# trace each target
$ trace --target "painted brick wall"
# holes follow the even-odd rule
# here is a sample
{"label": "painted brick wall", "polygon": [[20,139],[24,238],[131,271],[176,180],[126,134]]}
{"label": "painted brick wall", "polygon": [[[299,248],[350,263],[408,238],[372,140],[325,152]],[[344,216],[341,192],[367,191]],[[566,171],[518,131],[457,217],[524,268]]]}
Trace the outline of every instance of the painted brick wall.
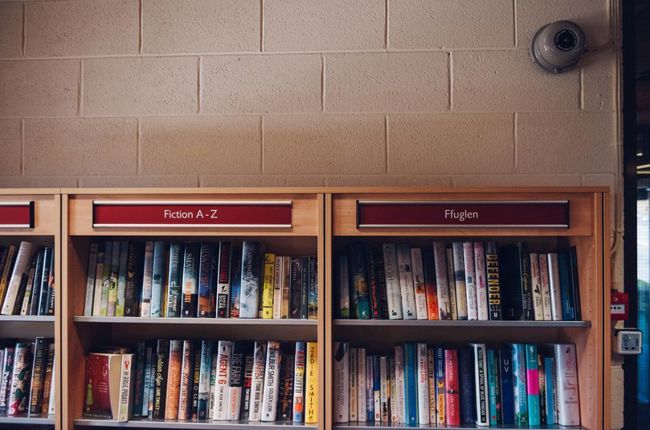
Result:
{"label": "painted brick wall", "polygon": [[[583,25],[592,46],[611,42],[612,0],[77,0],[69,1],[0,1],[0,187],[248,186],[375,185],[605,185],[615,187],[618,177],[617,58],[612,50],[586,60],[579,69],[554,77],[539,70],[527,55],[531,37],[542,24],[565,18]],[[614,399],[621,399],[622,378],[619,366],[613,371]],[[621,285],[620,252],[614,268],[614,285]],[[612,424],[620,427],[622,407],[617,401]]]}

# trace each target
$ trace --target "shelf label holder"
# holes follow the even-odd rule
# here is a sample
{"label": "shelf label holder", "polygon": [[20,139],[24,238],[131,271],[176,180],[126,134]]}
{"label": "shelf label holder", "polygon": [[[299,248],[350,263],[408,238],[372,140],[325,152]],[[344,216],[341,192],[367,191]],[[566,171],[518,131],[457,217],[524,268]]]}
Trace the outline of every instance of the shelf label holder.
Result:
{"label": "shelf label holder", "polygon": [[17,201],[11,202],[8,201],[4,202],[0,202],[0,228],[14,229],[33,229],[35,224],[34,221],[34,201]]}

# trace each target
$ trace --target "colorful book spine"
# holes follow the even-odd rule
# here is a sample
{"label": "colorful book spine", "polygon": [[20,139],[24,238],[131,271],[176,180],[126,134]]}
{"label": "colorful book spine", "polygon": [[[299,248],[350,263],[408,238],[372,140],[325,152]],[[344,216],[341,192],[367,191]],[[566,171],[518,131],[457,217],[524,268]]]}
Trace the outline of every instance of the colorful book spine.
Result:
{"label": "colorful book spine", "polygon": [[499,258],[497,246],[495,242],[487,242],[485,248],[486,273],[489,317],[490,320],[502,320],[501,282],[499,266]]}
{"label": "colorful book spine", "polygon": [[488,395],[487,353],[485,344],[471,344],[474,352],[474,374],[476,405],[476,426],[488,426],[490,422],[489,417],[490,413]]}
{"label": "colorful book spine", "polygon": [[404,349],[403,345],[396,345],[394,349],[395,380],[396,390],[395,402],[396,406],[396,414],[398,418],[397,422],[404,423],[406,420],[405,397],[405,372]]}
{"label": "colorful book spine", "polygon": [[127,422],[132,412],[131,408],[132,402],[131,398],[132,386],[132,368],[134,356],[133,354],[122,354],[120,362],[120,383],[119,400],[116,420],[119,422]]}
{"label": "colorful book spine", "polygon": [[501,420],[501,411],[500,394],[499,390],[500,386],[499,367],[499,362],[497,350],[488,347],[487,351],[488,400],[489,398],[489,422],[490,426],[496,426],[500,424]]}
{"label": "colorful book spine", "polygon": [[489,320],[488,301],[488,287],[486,261],[485,250],[484,244],[481,242],[474,242],[474,262],[475,266],[474,269],[476,293],[477,309],[477,316],[478,320]]}
{"label": "colorful book spine", "polygon": [[[30,259],[29,268],[27,272],[27,276],[22,278],[22,279],[12,312],[13,315],[27,315],[26,311],[29,305],[29,298],[30,298],[36,271],[37,258],[38,252]],[[26,309],[24,313],[22,313],[22,309]]]}
{"label": "colorful book spine", "polygon": [[577,426],[581,425],[578,381],[578,373],[575,348],[574,344],[556,344],[554,347],[554,355],[556,366],[556,377],[555,381],[557,404],[557,423],[561,426]]}
{"label": "colorful book spine", "polygon": [[528,412],[528,418],[529,426],[533,427],[541,425],[540,408],[539,383],[537,347],[535,344],[526,344],[525,347],[526,373],[526,388]]}
{"label": "colorful book spine", "polygon": [[181,287],[182,283],[181,272],[181,268],[182,244],[177,242],[172,242],[169,246],[169,259],[167,283],[168,287],[168,291],[166,309],[166,317],[181,317],[181,300],[182,294]]}
{"label": "colorful book spine", "polygon": [[[90,247],[88,263],[87,276],[86,292],[84,310],[84,316],[92,316],[93,302],[95,282],[95,278],[97,261],[97,256],[99,245],[98,243],[91,243]],[[38,258],[42,259],[40,252]]]}
{"label": "colorful book spine", "polygon": [[415,295],[416,313],[417,319],[428,320],[428,312],[427,301],[426,286],[422,256],[422,252],[420,248],[411,248],[411,257],[412,275]]}
{"label": "colorful book spine", "polygon": [[[129,246],[127,264],[127,272],[125,292],[125,301],[124,316],[140,316],[139,303],[140,305],[140,294],[142,289],[143,273],[144,248],[140,242],[130,241]],[[99,269],[100,253],[98,250],[98,271]]]}
{"label": "colorful book spine", "polygon": [[300,319],[301,315],[302,289],[302,262],[300,257],[292,257],[290,265],[290,284],[289,307],[289,312],[288,317],[291,319]]}
{"label": "colorful book spine", "polygon": [[379,358],[379,367],[380,389],[380,400],[379,404],[380,412],[380,421],[383,423],[387,423],[390,421],[389,404],[390,399],[389,384],[389,372],[388,357],[382,354]]}
{"label": "colorful book spine", "polygon": [[283,351],[281,354],[280,365],[278,398],[277,401],[276,420],[288,422],[292,422],[293,402],[294,353],[287,351]]}
{"label": "colorful book spine", "polygon": [[29,393],[28,416],[40,416],[42,407],[43,393],[43,386],[48,347],[48,341],[42,337],[38,337],[35,339],[34,348],[32,370],[31,383],[29,389]]}
{"label": "colorful book spine", "polygon": [[263,310],[262,317],[264,319],[273,319],[274,289],[275,267],[276,255],[272,253],[265,253],[264,256],[263,289],[262,294],[262,306]]}
{"label": "colorful book spine", "polygon": [[285,319],[289,318],[289,307],[291,291],[291,262],[292,258],[288,256],[282,256],[283,272],[283,276],[281,284],[282,297],[280,310],[280,318]]}
{"label": "colorful book spine", "polygon": [[[284,260],[282,256],[276,256],[275,259],[274,273],[273,288],[273,304],[272,319],[281,319],[282,309],[282,286],[284,279],[284,266],[283,262]],[[346,279],[345,277],[347,283],[347,265],[346,266]],[[347,258],[345,263],[347,264]],[[349,318],[349,312],[348,315]]]}
{"label": "colorful book spine", "polygon": [[428,396],[429,400],[429,423],[434,426],[437,422],[436,390],[435,356],[435,350],[432,346],[427,346],[427,367],[428,365],[427,383],[429,392]]}
{"label": "colorful book spine", "polygon": [[392,243],[384,243],[382,247],[387,296],[387,303],[389,319],[402,319],[403,315],[402,308],[402,302],[398,269],[397,250],[396,245]]}
{"label": "colorful book spine", "polygon": [[[21,309],[21,315],[38,315],[38,304],[40,296],[41,279],[43,268],[45,253],[45,248],[41,248],[38,254],[32,286],[30,294],[30,302],[25,306],[24,313]],[[93,291],[93,301],[94,299],[95,292]],[[99,249],[97,260],[99,261]],[[103,265],[101,271],[103,273]],[[103,260],[103,253],[102,255],[102,262]],[[100,295],[101,293],[101,287],[100,289]],[[94,302],[92,304],[94,308]],[[95,283],[97,282],[95,278]]]}
{"label": "colorful book spine", "polygon": [[368,319],[372,318],[372,313],[370,299],[370,292],[368,284],[368,280],[366,258],[366,252],[363,244],[359,242],[351,243],[348,254],[350,283],[350,291],[352,294],[352,304],[356,319]]}
{"label": "colorful book spine", "polygon": [[244,376],[243,383],[242,398],[240,412],[239,416],[241,421],[246,421],[249,419],[251,394],[252,383],[252,379],[254,363],[254,352],[255,351],[251,350],[246,353],[244,361]]}
{"label": "colorful book spine", "polygon": [[381,423],[381,380],[380,357],[377,355],[372,355],[373,367],[372,391],[373,395],[373,410],[374,412],[373,419],[375,423]]}
{"label": "colorful book spine", "polygon": [[455,320],[459,319],[457,298],[455,277],[453,259],[453,249],[449,247],[445,249],[447,273],[449,296],[451,312],[451,319]]}
{"label": "colorful book spine", "polygon": [[200,243],[186,243],[184,251],[182,282],[182,292],[181,317],[197,317],[198,285],[199,267],[200,255]]}
{"label": "colorful book spine", "polygon": [[357,413],[358,407],[358,396],[359,388],[357,384],[358,382],[358,349],[350,346],[349,351],[349,400],[347,405],[349,412],[348,411],[349,421],[355,422],[358,421]]}
{"label": "colorful book spine", "polygon": [[271,422],[275,421],[276,417],[278,399],[280,364],[280,343],[276,341],[269,341],[267,346],[266,369],[264,379],[264,391],[262,400],[261,419],[262,422]]}
{"label": "colorful book spine", "polygon": [[448,286],[449,283],[447,275],[448,271],[447,268],[446,253],[444,243],[436,241],[433,244],[435,266],[436,282],[437,294],[439,309],[439,318],[442,320],[448,320],[452,318],[451,305]]}
{"label": "colorful book spine", "polygon": [[513,370],[513,383],[514,403],[515,425],[518,427],[528,427],[529,421],[528,415],[527,392],[527,380],[526,365],[525,344],[513,344],[512,347],[513,360],[512,358]]}
{"label": "colorful book spine", "polygon": [[194,345],[192,341],[188,340],[183,340],[180,380],[179,398],[178,411],[178,420],[187,420],[191,419],[191,396],[193,377],[194,355]]}
{"label": "colorful book spine", "polygon": [[458,353],[456,349],[445,349],[445,380],[446,394],[445,398],[446,410],[446,422],[447,426],[460,426],[460,409],[459,386],[458,363]]}
{"label": "colorful book spine", "polygon": [[338,275],[339,273],[338,282],[338,299],[339,304],[338,309],[340,318],[346,319],[351,317],[349,275],[349,261],[347,255],[339,255],[338,262]]}
{"label": "colorful book spine", "polygon": [[123,317],[125,314],[126,289],[127,275],[128,257],[129,245],[128,241],[120,241],[120,249],[118,270],[117,291],[117,295],[115,311],[115,316]]}
{"label": "colorful book spine", "polygon": [[415,296],[411,258],[410,255],[410,247],[406,244],[397,244],[397,254],[399,281],[401,295],[403,318],[406,320],[410,320],[417,319]]}
{"label": "colorful book spine", "polygon": [[554,357],[543,357],[544,362],[545,382],[546,386],[545,393],[545,406],[546,426],[552,426],[557,424],[556,420],[557,412],[556,406],[557,402],[556,390],[556,366]]}
{"label": "colorful book spine", "polygon": [[428,387],[429,376],[427,348],[427,343],[417,343],[417,394],[418,416],[418,424],[423,425],[428,425],[430,421],[429,396],[429,385]]}
{"label": "colorful book spine", "polygon": [[315,256],[309,256],[309,290],[308,311],[308,315],[309,319],[317,319],[318,313],[318,264],[317,260]]}
{"label": "colorful book spine", "polygon": [[6,292],[1,312],[4,315],[12,315],[22,284],[24,290],[29,274],[31,254],[32,252],[32,242],[22,241],[20,244],[10,280]]}
{"label": "colorful book spine", "polygon": [[179,416],[179,405],[181,382],[183,344],[183,340],[171,340],[169,343],[169,349],[168,366],[166,380],[166,389],[165,412],[164,416],[166,420],[177,420]]}
{"label": "colorful book spine", "polygon": [[7,250],[2,272],[2,276],[0,278],[0,303],[4,302],[5,295],[8,285],[10,281],[10,277],[13,269],[17,250],[15,245],[10,244]]}
{"label": "colorful book spine", "polygon": [[18,342],[15,346],[14,352],[13,367],[9,393],[8,398],[8,403],[7,416],[12,417],[16,417],[23,416],[27,413],[29,405],[29,391],[32,368],[32,343]]}
{"label": "colorful book spine", "polygon": [[112,253],[108,287],[107,308],[107,316],[116,316],[117,293],[119,272],[120,250],[120,241],[113,241],[112,246]]}
{"label": "colorful book spine", "polygon": [[552,317],[551,304],[550,281],[549,275],[548,264],[548,257],[546,253],[542,253],[538,255],[538,260],[540,276],[542,297],[542,304],[543,314],[544,320],[550,321],[554,319]]}
{"label": "colorful book spine", "polygon": [[[216,314],[217,318],[229,318],[230,304],[231,299],[230,294],[231,281],[230,276],[230,268],[232,256],[231,247],[231,243],[226,241],[221,241],[219,245],[218,272],[216,303]],[[256,256],[257,262],[255,266],[256,275],[258,288],[259,288],[259,264],[259,251]]]}
{"label": "colorful book spine", "polygon": [[435,269],[435,263],[432,250],[427,248],[422,249],[422,254],[424,278],[426,294],[427,314],[429,320],[439,320],[439,309],[436,284]]}
{"label": "colorful book spine", "polygon": [[540,421],[540,425],[545,426],[546,424],[546,395],[545,397],[546,389],[545,374],[544,363],[542,355],[538,353],[537,356],[538,376],[539,392],[539,401]]}
{"label": "colorful book spine", "polygon": [[[149,317],[151,314],[151,297],[152,293],[153,271],[154,241],[145,241],[143,277],[142,290],[140,300],[140,317]],[[109,247],[112,247],[111,242],[107,240],[105,247],[106,250],[104,258],[110,260],[109,255]],[[109,265],[108,261],[105,261],[105,265]]]}
{"label": "colorful book spine", "polygon": [[229,383],[231,359],[233,348],[233,341],[219,341],[217,348],[217,369],[215,391],[215,405],[212,417],[215,420],[220,421],[227,420],[227,415],[229,403]]}
{"label": "colorful book spine", "polygon": [[200,369],[198,389],[198,404],[197,415],[199,420],[204,420],[210,418],[209,411],[210,381],[212,365],[213,347],[213,343],[206,340],[201,341],[200,360]]}
{"label": "colorful book spine", "polygon": [[239,420],[243,387],[244,367],[244,357],[249,345],[247,342],[238,341],[233,343],[229,377],[229,392],[228,399],[227,420],[231,421],[235,421]]}
{"label": "colorful book spine", "polygon": [[241,271],[242,267],[241,260],[242,255],[241,250],[237,248],[233,248],[231,251],[232,256],[231,267],[231,291],[230,293],[231,301],[230,318],[239,318],[240,314],[240,304],[241,282]]}
{"label": "colorful book spine", "polygon": [[561,298],[563,319],[569,321],[575,321],[576,319],[575,308],[573,298],[573,294],[569,269],[569,257],[567,252],[559,252],[557,257],[560,283]]}
{"label": "colorful book spine", "polygon": [[300,304],[300,308],[299,317],[302,319],[309,319],[309,299],[310,281],[309,264],[310,264],[308,255],[300,257],[301,265],[301,269]]}
{"label": "colorful book spine", "polygon": [[405,423],[409,425],[418,425],[417,394],[417,357],[416,344],[412,343],[404,343],[404,368],[405,406],[406,418]]}
{"label": "colorful book spine", "polygon": [[533,319],[539,321],[544,320],[542,286],[541,275],[540,271],[538,253],[529,253],[530,267],[530,278],[533,307]]}
{"label": "colorful book spine", "polygon": [[381,302],[379,288],[379,276],[377,264],[378,263],[377,252],[373,247],[368,246],[366,249],[366,258],[367,266],[368,284],[370,299],[372,319],[382,319],[381,308]]}
{"label": "colorful book spine", "polygon": [[[362,422],[367,422],[367,403],[366,376],[366,364],[367,356],[365,348],[357,348],[357,406],[357,421]],[[396,398],[393,394],[390,398],[394,399]]]}
{"label": "colorful book spine", "polygon": [[15,351],[15,347],[6,347],[4,350],[4,355],[2,363],[0,385],[0,415],[6,415],[9,405],[9,401],[12,378],[12,374],[14,366]]}
{"label": "colorful book spine", "polygon": [[151,299],[151,317],[163,317],[163,281],[165,257],[164,245],[162,241],[154,241],[153,265]]}
{"label": "colorful book spine", "polygon": [[142,391],[142,409],[139,416],[147,418],[149,416],[150,404],[150,392],[153,391],[153,365],[154,358],[153,345],[147,344],[145,348],[143,376]]}
{"label": "colorful book spine", "polygon": [[334,422],[341,423],[347,423],[349,420],[349,389],[350,383],[349,376],[349,344],[345,342],[335,342],[333,347],[334,349],[333,361],[334,383],[334,399],[333,408],[334,412],[333,417]]}
{"label": "colorful book spine", "polygon": [[437,426],[445,426],[447,422],[446,415],[447,412],[446,403],[445,367],[446,368],[444,347],[435,347],[434,351],[435,355],[435,374],[437,418]]}
{"label": "colorful book spine", "polygon": [[55,401],[53,392],[56,381],[53,379],[54,371],[55,346],[54,342],[49,342],[47,348],[47,354],[44,380],[43,385],[43,392],[40,416],[45,416],[50,415],[49,411],[51,402]]}
{"label": "colorful book spine", "polygon": [[202,242],[200,246],[198,270],[197,305],[197,317],[204,318],[214,317],[214,302],[212,302],[212,286],[216,281],[215,277],[216,271],[217,251],[214,244]]}
{"label": "colorful book spine", "polygon": [[306,396],[305,419],[305,424],[314,424],[318,422],[318,416],[319,412],[318,405],[318,393],[319,381],[318,374],[319,370],[318,365],[318,351],[316,342],[307,342],[306,367]]}
{"label": "colorful book spine", "polygon": [[240,318],[258,318],[258,308],[260,279],[261,247],[260,243],[255,241],[244,241],[242,249],[242,273],[240,297]]}
{"label": "colorful book spine", "polygon": [[293,410],[292,419],[293,423],[299,424],[304,422],[305,414],[305,379],[306,357],[306,342],[298,341],[295,345],[293,391]]}

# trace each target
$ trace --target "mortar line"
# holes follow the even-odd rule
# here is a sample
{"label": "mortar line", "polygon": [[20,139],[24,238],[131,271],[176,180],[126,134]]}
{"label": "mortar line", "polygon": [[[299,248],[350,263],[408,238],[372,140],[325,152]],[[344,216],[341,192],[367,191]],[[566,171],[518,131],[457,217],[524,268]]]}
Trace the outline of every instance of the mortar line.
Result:
{"label": "mortar line", "polygon": [[79,65],[78,91],[78,95],[77,112],[78,116],[83,116],[83,75],[84,70],[83,67],[83,60],[80,60]]}
{"label": "mortar line", "polygon": [[25,163],[25,119],[23,118],[20,123],[20,129],[21,149],[20,170],[20,175],[24,175]]}
{"label": "mortar line", "polygon": [[260,155],[261,161],[260,159],[261,167],[261,174],[265,174],[264,157],[264,116],[260,116],[260,137],[261,148]]}
{"label": "mortar line", "polygon": [[517,9],[517,0],[513,0],[513,40],[515,48],[518,47],[518,30]]}
{"label": "mortar line", "polygon": [[514,155],[513,153],[514,159],[514,173],[517,173],[518,169],[518,148],[517,127],[518,114],[516,111],[513,115],[513,133],[514,151]]}
{"label": "mortar line", "polygon": [[202,79],[203,57],[199,55],[197,65],[197,108],[196,113],[198,114],[202,112],[202,106],[203,102],[202,97],[202,89],[203,91]]}
{"label": "mortar line", "polygon": [[260,0],[260,47],[259,51],[264,53],[264,0]]}
{"label": "mortar line", "polygon": [[389,175],[389,118],[388,114],[386,114],[384,119],[385,131],[385,151],[386,155],[385,160],[385,173]]}
{"label": "mortar line", "polygon": [[585,103],[584,96],[585,98],[584,83],[584,68],[581,64],[580,69],[580,73],[579,78],[580,76],[579,93],[579,109],[581,110],[585,110]]}
{"label": "mortar line", "polygon": [[325,84],[326,86],[325,77],[326,60],[324,54],[321,54],[321,113],[325,113]]}
{"label": "mortar line", "polygon": [[143,54],[143,12],[144,6],[143,1],[145,0],[139,0],[139,25],[138,44],[138,48],[139,54]]}
{"label": "mortar line", "polygon": [[22,21],[22,45],[21,43],[22,56],[25,57],[26,53],[26,21],[27,3],[23,3],[22,14],[23,12]]}
{"label": "mortar line", "polygon": [[141,165],[142,159],[140,139],[141,135],[141,121],[139,117],[135,120],[137,121],[136,136],[136,175],[140,175],[141,173]]}
{"label": "mortar line", "polygon": [[448,107],[449,111],[453,111],[453,64],[452,51],[449,51],[448,56]]}
{"label": "mortar line", "polygon": [[385,48],[388,52],[389,46],[389,1],[391,0],[385,0],[385,31],[384,38]]}

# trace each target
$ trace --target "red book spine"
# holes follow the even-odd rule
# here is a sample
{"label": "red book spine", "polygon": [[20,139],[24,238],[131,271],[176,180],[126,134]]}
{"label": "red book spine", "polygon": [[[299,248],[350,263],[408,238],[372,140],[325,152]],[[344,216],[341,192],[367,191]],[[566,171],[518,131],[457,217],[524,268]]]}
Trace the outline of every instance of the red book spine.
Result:
{"label": "red book spine", "polygon": [[460,426],[460,408],[459,389],[458,366],[458,355],[456,349],[445,349],[445,379],[446,393],[445,397],[447,421],[447,426]]}

